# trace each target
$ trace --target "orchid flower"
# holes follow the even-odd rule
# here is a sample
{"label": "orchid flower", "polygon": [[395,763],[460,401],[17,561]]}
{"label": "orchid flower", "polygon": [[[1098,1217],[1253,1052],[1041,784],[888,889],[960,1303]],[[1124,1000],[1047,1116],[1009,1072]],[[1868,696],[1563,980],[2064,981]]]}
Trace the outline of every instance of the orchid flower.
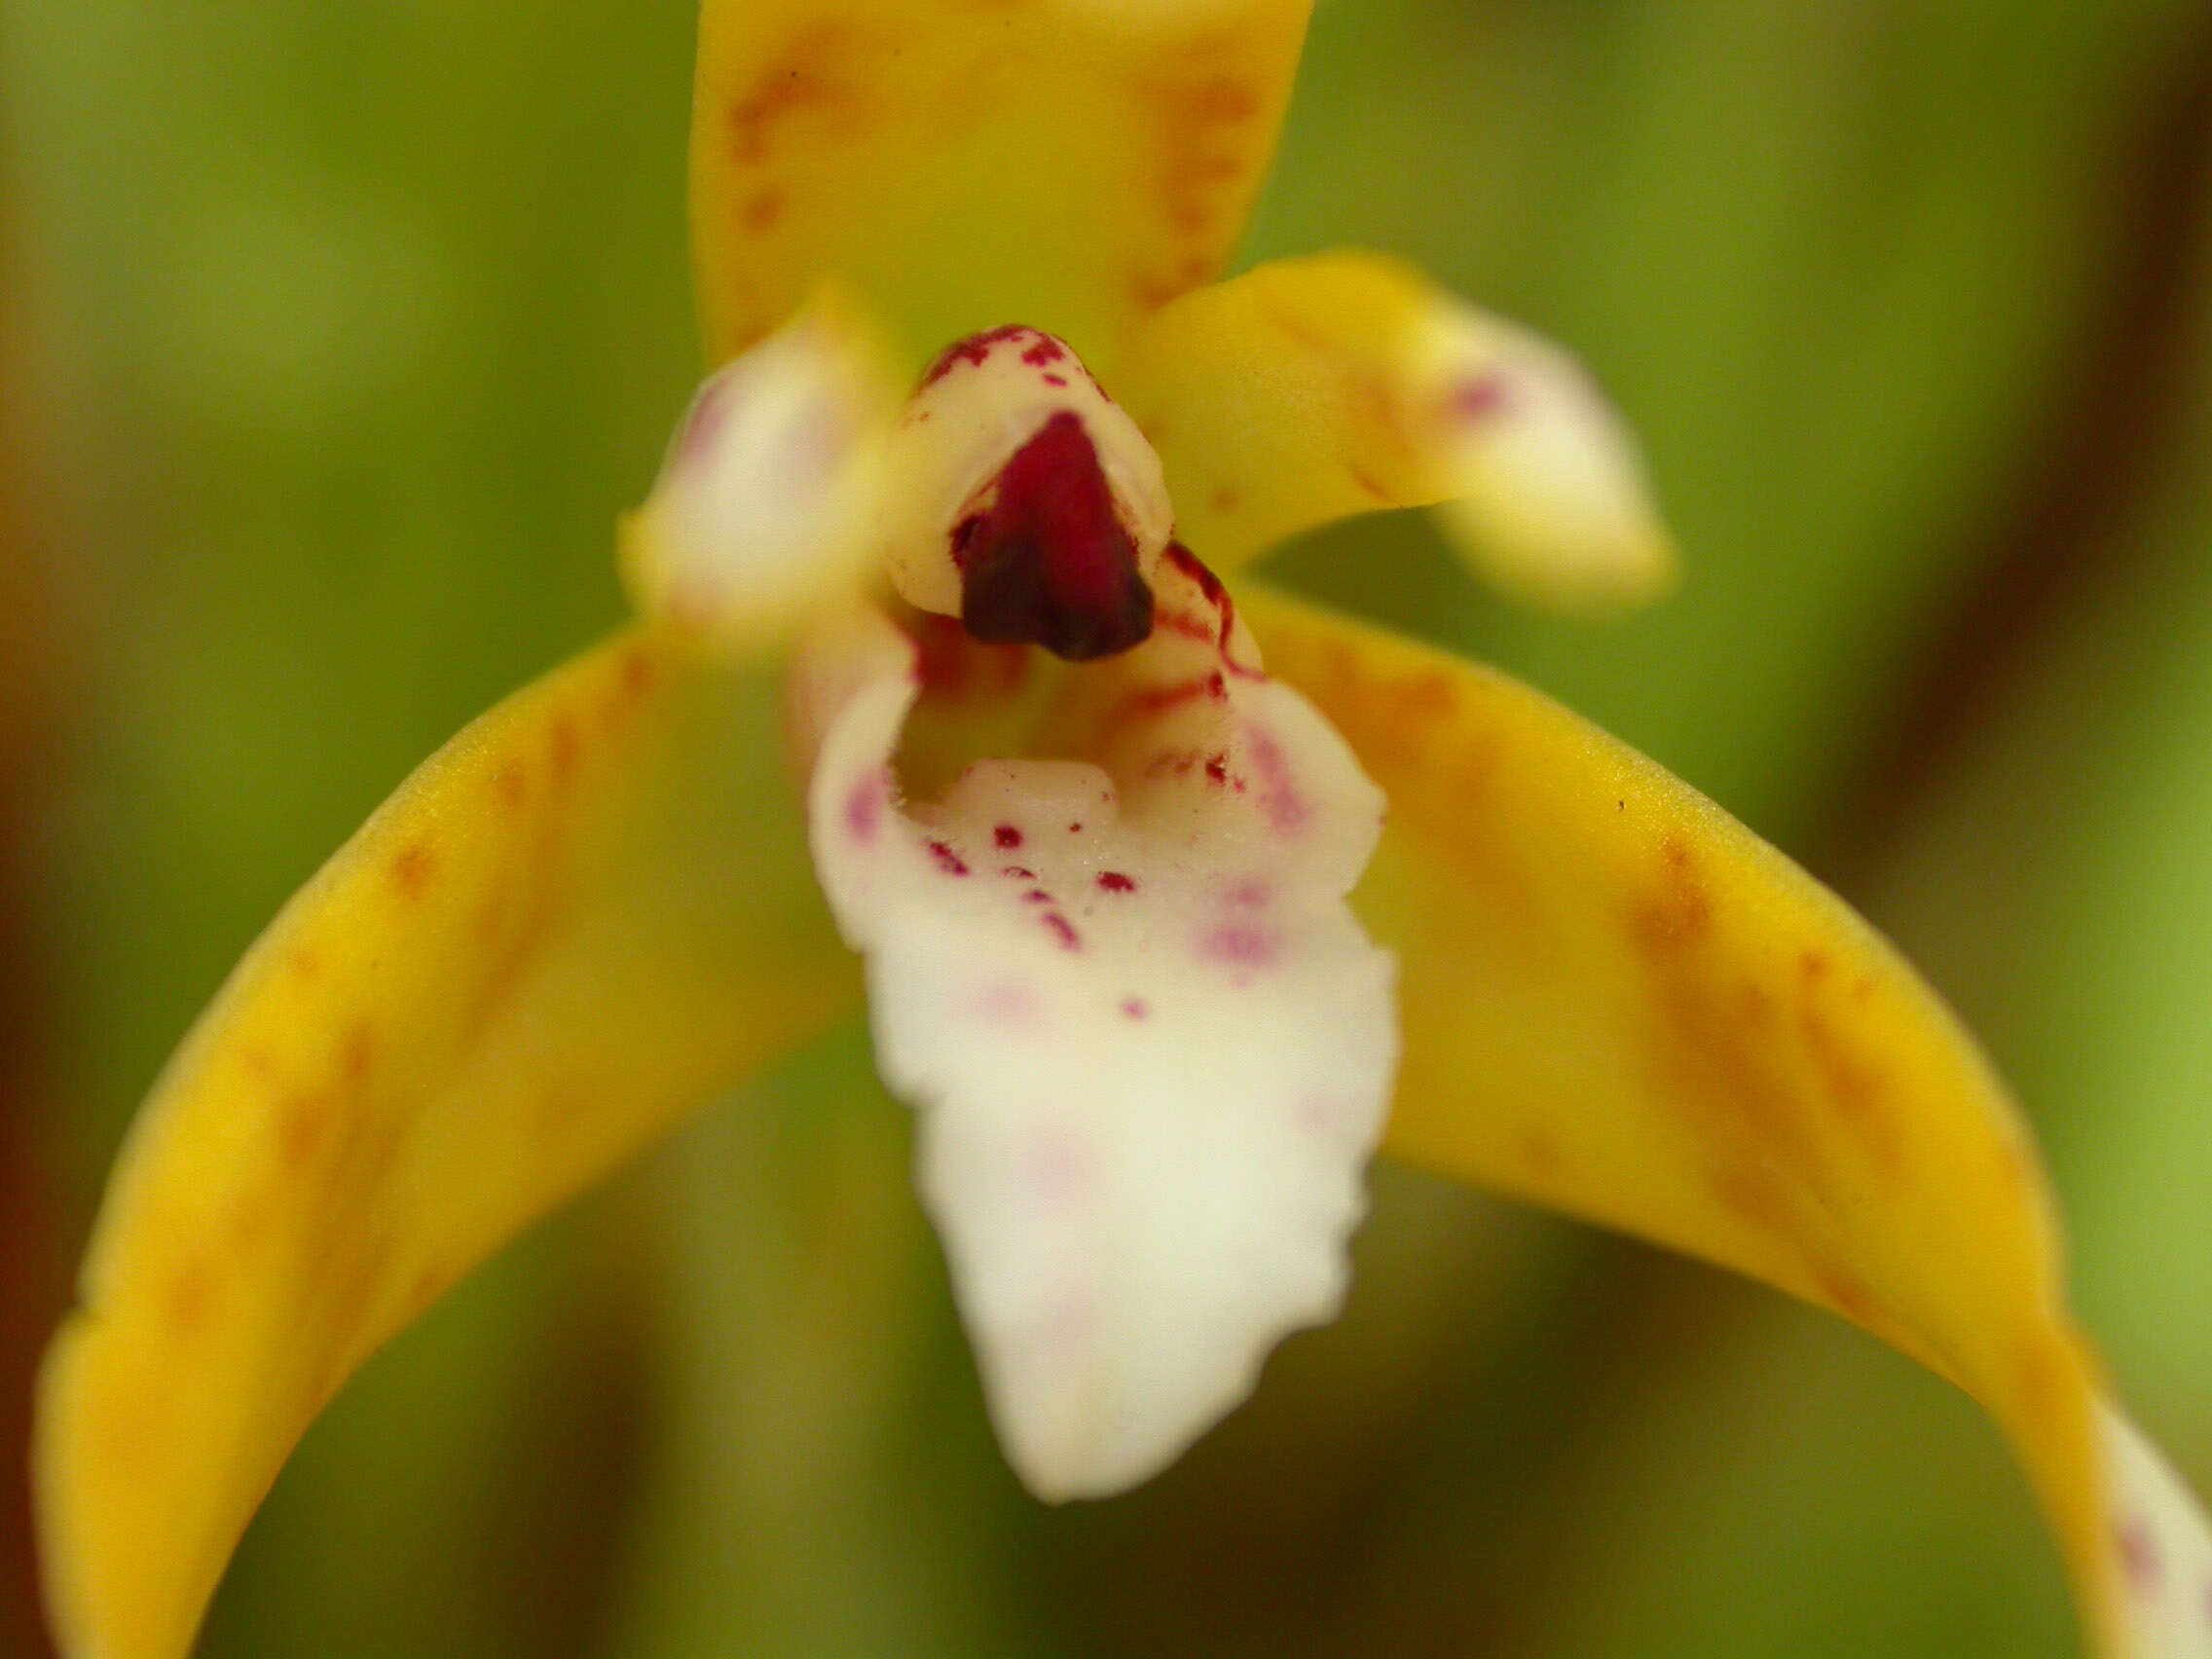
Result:
{"label": "orchid flower", "polygon": [[1245,1396],[1275,1341],[1335,1312],[1374,1149],[1721,1264],[1835,1310],[1968,1390],[2011,1437],[2069,1563],[2090,1649],[2108,1659],[2212,1654],[2212,1533],[2173,1474],[2115,1407],[2064,1305],[2059,1243],[2044,1181],[2016,1111],[1973,1044],[1911,969],[1833,897],[1685,785],[1512,680],[1272,590],[1242,568],[1284,537],[1352,513],[1428,506],[1480,571],[1539,600],[1602,606],[1653,592],[1672,567],[1626,437],[1567,356],[1378,255],[1322,253],[1216,282],[1266,167],[1304,34],[1307,0],[1036,0],[1026,6],[707,0],[691,154],[698,285],[717,364],[619,545],[636,619],[478,720],[417,772],[277,917],[182,1045],[131,1130],[43,1387],[36,1456],[47,1589],[61,1646],[80,1659],[181,1656],[246,1522],[304,1428],[358,1364],[498,1245],[707,1101],[866,1001],[883,1079],[918,1112],[920,1171],[1007,1456],[1042,1499],[1107,1495],[1148,1478]]}

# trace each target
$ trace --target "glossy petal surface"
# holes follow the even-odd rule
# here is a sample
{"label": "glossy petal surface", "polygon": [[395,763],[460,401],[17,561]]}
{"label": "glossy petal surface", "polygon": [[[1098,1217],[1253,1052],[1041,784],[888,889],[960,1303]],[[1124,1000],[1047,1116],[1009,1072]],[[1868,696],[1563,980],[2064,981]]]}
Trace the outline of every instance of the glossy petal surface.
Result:
{"label": "glossy petal surface", "polygon": [[910,645],[882,617],[866,617],[803,653],[797,671],[821,734],[809,803],[815,859],[843,931],[866,956],[876,1055],[886,1081],[920,1113],[920,1187],[943,1238],[1003,1444],[1030,1488],[1046,1499],[1109,1495],[1153,1475],[1249,1392],[1266,1354],[1286,1332],[1333,1317],[1347,1278],[1345,1240],[1364,1210],[1362,1170],[1381,1131],[1396,1050],[1389,958],[1367,941],[1345,902],[1379,834],[1382,801],[1338,738],[1301,697],[1259,674],[1227,613],[1172,554],[1161,573],[1164,615],[1206,624],[1189,634],[1163,627],[1147,645],[1066,676],[1077,756],[980,759],[936,800],[901,802],[889,764],[918,686]]}
{"label": "glossy petal surface", "polygon": [[103,1659],[172,1659],[183,1653],[239,1534],[306,1424],[358,1363],[493,1249],[709,1095],[849,1006],[854,979],[806,871],[796,815],[772,784],[773,686],[676,649],[664,636],[634,629],[552,674],[471,726],[422,768],[298,896],[242,962],[157,1084],[120,1161],[82,1280],[81,1308],[49,1356],[37,1453],[50,1602],[67,1650]]}
{"label": "glossy petal surface", "polygon": [[1478,573],[1520,597],[1567,608],[1603,608],[1649,597],[1672,578],[1675,553],[1652,505],[1632,440],[1593,381],[1567,353],[1526,330],[1452,299],[1410,266],[1378,255],[1344,252],[1275,262],[1177,299],[1143,325],[1127,383],[1130,408],[1163,459],[1185,539],[1224,571],[1296,534],[1347,516],[1393,507],[1438,506],[1440,527]]}
{"label": "glossy petal surface", "polygon": [[1387,1148],[1427,1166],[1710,1259],[1827,1307],[1917,1357],[1974,1395],[2010,1434],[2060,1535],[2100,1654],[2198,1655],[2212,1637],[2212,1588],[2174,1585],[2212,1552],[2197,1509],[2101,1397],[2094,1364],[2064,1308],[2059,1248],[2044,1184],[2012,1104],[1965,1032],[1899,956],[1837,900],[1695,792],[1581,720],[1508,679],[1276,597],[1253,596],[1246,605],[1278,675],[1303,689],[1342,730],[1391,799],[1390,825],[1358,901],[1369,926],[1402,959],[1405,1062]]}
{"label": "glossy petal surface", "polygon": [[1214,276],[1231,250],[1272,152],[1305,29],[1309,0],[1036,0],[1024,5],[973,4],[973,0],[873,0],[832,8],[814,0],[709,0],[703,13],[692,145],[693,241],[711,352],[719,362],[776,326],[821,276],[843,276],[891,312],[918,354],[1000,323],[1027,323],[1070,339],[1098,367],[1135,315]]}

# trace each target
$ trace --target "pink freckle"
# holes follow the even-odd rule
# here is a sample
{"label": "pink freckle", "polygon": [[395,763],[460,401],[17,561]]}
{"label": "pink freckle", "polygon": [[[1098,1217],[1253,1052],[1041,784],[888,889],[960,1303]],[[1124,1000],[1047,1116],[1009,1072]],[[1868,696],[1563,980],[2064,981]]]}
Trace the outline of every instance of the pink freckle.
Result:
{"label": "pink freckle", "polygon": [[884,789],[881,774],[869,778],[854,790],[847,802],[846,819],[848,830],[856,841],[865,844],[872,842],[879,825],[881,809],[884,803]]}
{"label": "pink freckle", "polygon": [[1487,420],[1506,411],[1511,401],[1510,387],[1506,376],[1491,372],[1461,384],[1452,394],[1452,410],[1455,415],[1469,421]]}
{"label": "pink freckle", "polygon": [[1126,1017],[1133,1020],[1143,1020],[1149,1016],[1149,1008],[1142,998],[1130,997],[1123,1000],[1121,1004],[1121,1013]]}
{"label": "pink freckle", "polygon": [[1137,885],[1133,878],[1124,873],[1115,871],[1100,872],[1097,878],[1097,884],[1101,889],[1109,892],[1122,893],[1133,892]]}
{"label": "pink freckle", "polygon": [[2157,1591],[2162,1574],[2162,1564],[2156,1544],[2141,1517],[2131,1517],[2117,1526],[2114,1541],[2127,1577],[2138,1594],[2149,1596]]}
{"label": "pink freckle", "polygon": [[996,845],[1003,849],[1012,849],[1020,847],[1023,843],[1023,835],[1019,830],[1010,825],[1001,825],[995,827],[994,835]]}
{"label": "pink freckle", "polygon": [[1212,929],[1200,941],[1201,952],[1207,959],[1244,967],[1256,968],[1270,965],[1274,957],[1276,945],[1272,936],[1260,928],[1241,923],[1229,923]]}
{"label": "pink freckle", "polygon": [[1256,727],[1248,732],[1249,753],[1267,793],[1265,805],[1271,824],[1279,833],[1290,834],[1302,829],[1309,815],[1309,809],[1291,780],[1289,766],[1278,745],[1269,733]]}
{"label": "pink freckle", "polygon": [[970,873],[969,868],[948,844],[940,840],[930,840],[928,846],[941,870],[955,876],[965,876]]}
{"label": "pink freckle", "polygon": [[1058,938],[1063,947],[1073,952],[1081,949],[1080,936],[1065,916],[1054,910],[1043,915],[1041,919],[1045,926]]}
{"label": "pink freckle", "polygon": [[1024,866],[1010,865],[1000,866],[1000,874],[1019,879],[1032,881],[1036,879],[1035,872]]}
{"label": "pink freckle", "polygon": [[1065,1202],[1089,1184],[1093,1177],[1093,1161],[1081,1138],[1063,1126],[1051,1125],[1037,1130],[1028,1150],[1027,1163],[1030,1185],[1036,1197],[1049,1203]]}
{"label": "pink freckle", "polygon": [[1065,377],[1057,374],[1049,373],[1042,376],[1044,383],[1054,387],[1065,387],[1068,384]]}
{"label": "pink freckle", "polygon": [[1007,1025],[1022,1025],[1033,1020],[1038,1011],[1036,998],[1028,986],[1014,980],[998,980],[983,986],[978,998],[977,1012],[985,1017]]}
{"label": "pink freckle", "polygon": [[1319,1136],[1334,1135],[1343,1125],[1345,1102],[1340,1095],[1316,1094],[1304,1098],[1296,1109],[1295,1120],[1301,1130]]}
{"label": "pink freckle", "polygon": [[708,455],[730,413],[732,398],[727,381],[717,380],[707,386],[695,401],[679,444],[679,460],[686,465],[696,464]]}

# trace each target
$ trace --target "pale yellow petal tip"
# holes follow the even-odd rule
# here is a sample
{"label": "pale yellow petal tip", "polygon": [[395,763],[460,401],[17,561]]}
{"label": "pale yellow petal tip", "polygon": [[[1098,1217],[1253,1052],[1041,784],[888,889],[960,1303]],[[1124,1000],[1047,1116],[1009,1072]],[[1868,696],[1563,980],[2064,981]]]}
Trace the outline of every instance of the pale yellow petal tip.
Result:
{"label": "pale yellow petal tip", "polygon": [[1416,386],[1443,498],[1434,515],[1447,539],[1477,573],[1515,598],[1553,609],[1593,612],[1620,610],[1660,597],[1679,578],[1676,548],[1657,512],[1633,437],[1592,378],[1570,355],[1527,330],[1439,298],[1430,318]]}
{"label": "pale yellow petal tip", "polygon": [[2099,1409],[2114,1561],[2109,1579],[2116,1587],[2113,1628],[2100,1645],[2110,1659],[2212,1659],[2212,1530],[2202,1508],[2161,1454],[2118,1411],[2107,1403]]}
{"label": "pale yellow petal tip", "polygon": [[885,495],[885,445],[902,398],[882,334],[858,305],[836,290],[826,290],[780,330],[724,366],[705,383],[682,422],[650,497],[619,526],[619,557],[624,583],[638,611],[722,649],[739,653],[775,647],[816,611],[864,588],[881,551],[873,535]]}

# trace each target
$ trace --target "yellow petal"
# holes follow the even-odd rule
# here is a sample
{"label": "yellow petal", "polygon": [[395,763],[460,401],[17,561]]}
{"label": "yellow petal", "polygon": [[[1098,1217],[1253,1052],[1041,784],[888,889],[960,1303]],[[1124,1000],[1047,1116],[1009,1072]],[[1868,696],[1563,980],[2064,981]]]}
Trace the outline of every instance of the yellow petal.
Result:
{"label": "yellow petal", "polygon": [[1341,730],[1390,799],[1389,830],[1357,901],[1378,940],[1400,954],[1405,1052],[1387,1149],[1424,1165],[1707,1258],[1836,1310],[1926,1363],[1980,1400],[2011,1436],[2060,1537],[2099,1653],[2128,1656],[2212,1652],[2212,1544],[2199,1512],[2103,1399],[2094,1364],[2064,1308],[2058,1238],[2040,1170],[2011,1102],[1966,1032],[1896,952],[1828,892],[1689,788],[1568,713],[1506,678],[1280,598],[1253,593],[1242,606],[1276,674],[1305,692]]}
{"label": "yellow petal", "polygon": [[1036,0],[1017,6],[960,0],[883,0],[831,7],[817,0],[709,0],[703,10],[692,145],[693,245],[710,350],[718,363],[776,326],[821,276],[845,276],[890,313],[919,353],[997,324],[1027,323],[1072,340],[1098,369],[1133,316],[1214,276],[1235,243],[1271,154],[1302,43],[1309,0]]}
{"label": "yellow petal", "polygon": [[1676,563],[1625,428],[1585,372],[1557,346],[1445,295],[1411,266],[1371,254],[1343,252],[1277,262],[1178,299],[1144,324],[1121,393],[1162,457],[1183,540],[1216,569],[1231,569],[1296,534],[1346,516],[1384,508],[1437,505],[1439,526],[1476,571],[1518,597],[1567,608],[1598,608],[1652,597],[1672,580]]}
{"label": "yellow petal", "polygon": [[667,1126],[676,1116],[850,1006],[856,979],[816,896],[796,812],[769,783],[778,721],[773,686],[678,650],[664,634],[634,628],[524,691],[474,724],[421,769],[286,908],[238,969],[170,1063],[125,1145],[84,1274],[81,1308],[49,1354],[35,1455],[50,1606],[66,1652],[109,1659],[177,1659],[245,1523],[309,1420],[358,1363],[499,1243]]}

